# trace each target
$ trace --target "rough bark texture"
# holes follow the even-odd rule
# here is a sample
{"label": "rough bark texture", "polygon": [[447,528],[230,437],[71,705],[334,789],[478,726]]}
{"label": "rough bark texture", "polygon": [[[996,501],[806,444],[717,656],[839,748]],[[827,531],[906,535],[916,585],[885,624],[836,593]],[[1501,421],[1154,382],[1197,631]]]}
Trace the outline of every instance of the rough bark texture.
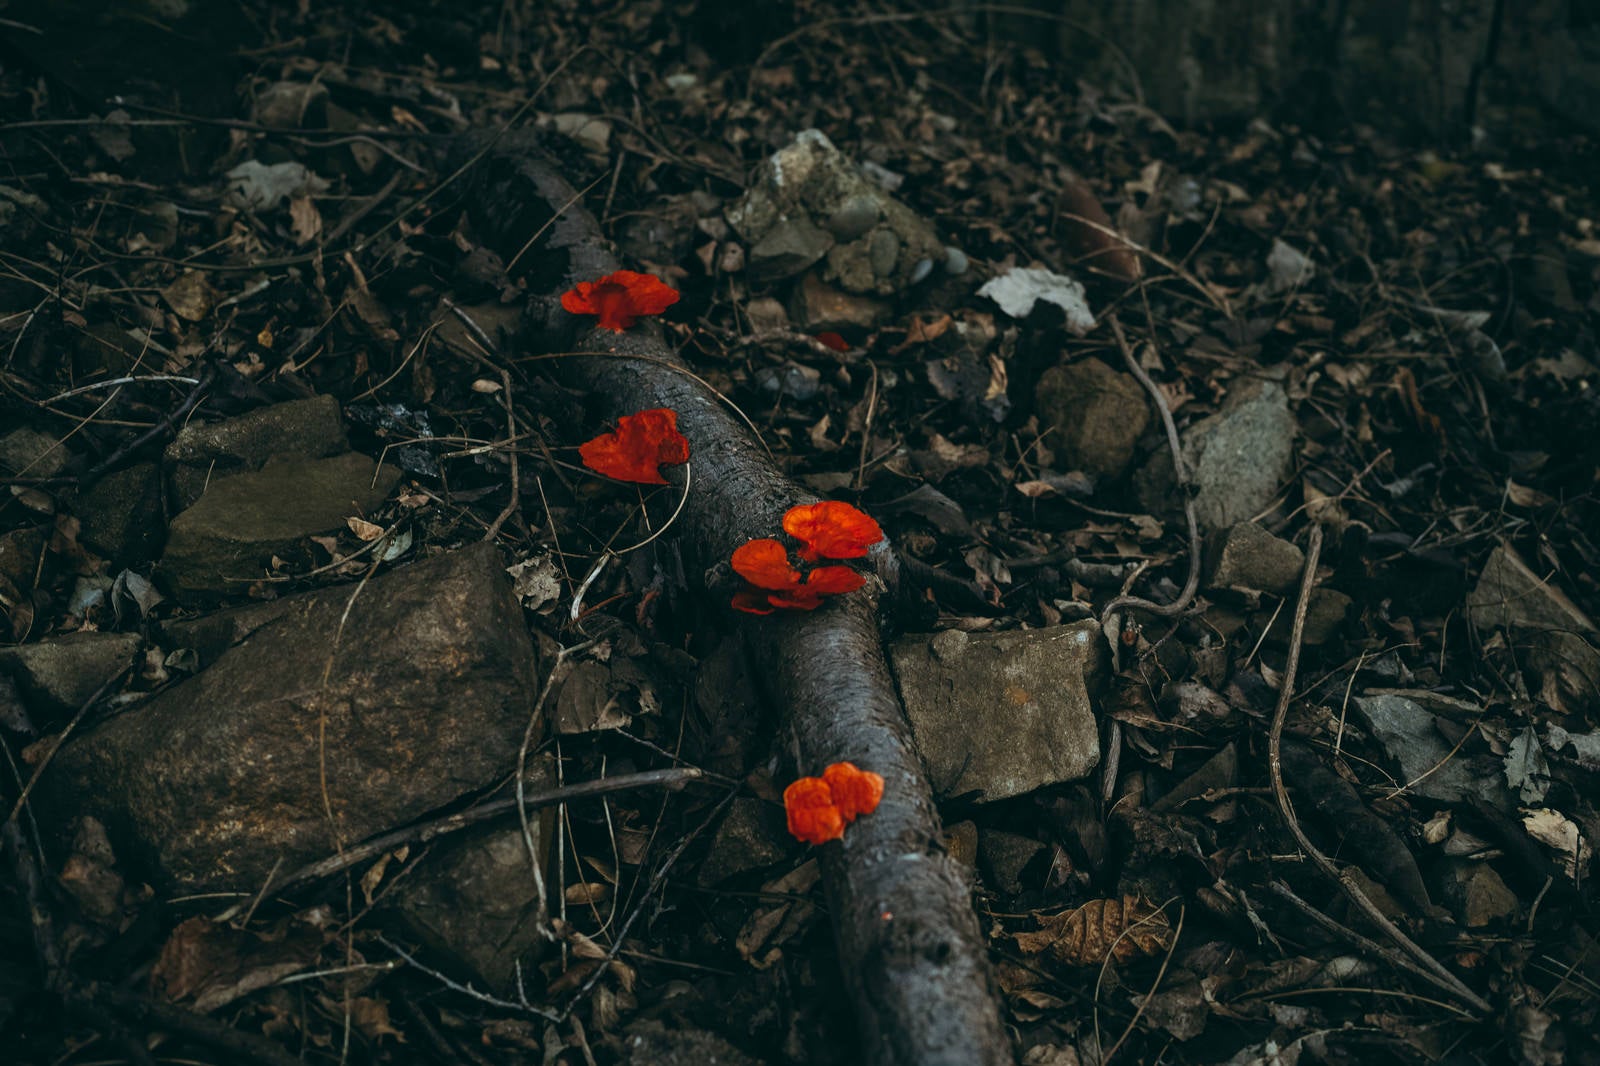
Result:
{"label": "rough bark texture", "polygon": [[[755,668],[784,719],[799,772],[816,773],[833,761],[849,760],[885,776],[885,797],[875,813],[854,823],[844,840],[821,848],[821,860],[844,978],[854,1001],[865,1062],[912,1066],[995,1064],[1012,1062],[966,877],[942,847],[938,816],[884,657],[874,601],[863,593],[837,599],[812,614],[737,617]],[[663,405],[677,410],[679,428],[692,441],[692,490],[672,533],[691,583],[748,539],[774,534],[787,507],[816,499],[783,478],[745,427],[708,389],[673,367],[680,365],[653,324],[642,323],[625,334],[586,330],[573,337],[574,320],[558,310],[557,296],[576,282],[601,276],[617,266],[592,217],[574,203],[574,193],[530,143],[502,141],[477,166],[468,203],[480,234],[510,261],[539,228],[550,223],[537,245],[522,256],[515,272],[538,294],[529,305],[530,333],[547,350],[609,353],[560,360],[560,374],[606,401],[614,415]],[[667,475],[681,485],[682,470]]]}

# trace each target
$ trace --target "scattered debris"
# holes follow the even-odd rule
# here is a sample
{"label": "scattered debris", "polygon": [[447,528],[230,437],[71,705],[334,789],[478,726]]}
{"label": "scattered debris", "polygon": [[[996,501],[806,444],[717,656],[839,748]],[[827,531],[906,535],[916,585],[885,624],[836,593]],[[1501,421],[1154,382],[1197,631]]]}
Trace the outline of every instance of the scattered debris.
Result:
{"label": "scattered debris", "polygon": [[978,291],[978,295],[992,299],[1008,316],[1019,320],[1026,319],[1040,302],[1053,305],[1064,313],[1066,328],[1075,335],[1083,336],[1095,327],[1095,318],[1088,305],[1083,285],[1076,280],[1042,268],[1014,268],[985,283]]}
{"label": "scattered debris", "polygon": [[929,225],[863,177],[819,130],[808,128],[764,163],[755,181],[727,213],[728,221],[750,245],[747,263],[754,279],[768,281],[792,277],[823,260],[822,279],[852,293],[886,295],[901,291],[926,276],[927,266],[946,262],[943,246]]}

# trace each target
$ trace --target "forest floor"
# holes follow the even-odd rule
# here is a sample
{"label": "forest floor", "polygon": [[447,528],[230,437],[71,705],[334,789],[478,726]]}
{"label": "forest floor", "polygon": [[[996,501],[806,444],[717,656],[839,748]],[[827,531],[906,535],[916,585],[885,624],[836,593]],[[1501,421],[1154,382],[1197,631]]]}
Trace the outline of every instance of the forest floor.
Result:
{"label": "forest floor", "polygon": [[[953,850],[965,857],[1018,1058],[1033,1063],[1600,1062],[1600,950],[1592,846],[1600,834],[1600,349],[1597,145],[1584,137],[1466,151],[1401,143],[1364,125],[1316,133],[1285,122],[1177,130],[1131,93],[1078,84],[1043,52],[990,38],[981,20],[814,1],[776,29],[754,13],[723,26],[684,3],[469,5],[220,4],[182,34],[88,17],[73,47],[30,47],[9,24],[0,105],[0,645],[47,646],[74,632],[135,634],[142,650],[73,716],[43,716],[0,668],[7,864],[0,876],[0,1039],[26,1062],[204,1061],[509,1062],[852,1062],[852,1039],[814,857],[781,831],[785,767],[726,636],[758,621],[711,600],[653,544],[586,581],[601,554],[671,514],[672,488],[647,497],[585,472],[576,446],[605,428],[505,331],[524,298],[521,278],[474,243],[447,149],[462,131],[537,128],[630,269],[656,274],[682,294],[661,318],[672,346],[750,421],[794,480],[873,514],[932,591],[887,608],[888,634],[993,633],[1111,622],[1117,670],[1093,695],[1102,746],[1091,775],[996,800],[962,789],[938,796]],[[492,993],[397,931],[378,905],[408,851],[238,907],[165,890],[150,868],[108,857],[19,793],[59,737],[188,682],[170,627],[206,610],[347,583],[486,537],[501,547],[552,681],[550,754],[564,784],[641,771],[698,768],[703,779],[563,805],[550,870],[562,944]],[[162,454],[176,427],[317,396],[338,400],[358,452],[401,462],[398,488],[365,515],[273,559],[259,580],[221,596],[189,597],[158,560],[170,503],[108,541],[94,484]],[[892,291],[848,295],[764,258],[726,219],[772,153],[815,128],[957,251]],[[977,290],[1030,266],[1081,279],[1091,328],[1045,302],[1030,313]],[[1108,269],[1095,208],[1143,252],[1135,284]],[[1173,492],[1169,413],[1196,485]],[[60,3],[41,37],[56,42],[78,7]],[[1005,727],[999,709],[966,724],[975,735]],[[730,794],[757,812],[731,830]],[[1106,607],[1130,593],[1162,608]]]}

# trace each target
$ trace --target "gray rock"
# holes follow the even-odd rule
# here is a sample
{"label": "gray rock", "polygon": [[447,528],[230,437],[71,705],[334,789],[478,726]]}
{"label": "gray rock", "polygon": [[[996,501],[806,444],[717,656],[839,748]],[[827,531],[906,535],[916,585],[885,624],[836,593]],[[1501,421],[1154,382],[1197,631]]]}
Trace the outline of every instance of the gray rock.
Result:
{"label": "gray rock", "polygon": [[1468,619],[1482,632],[1501,628],[1510,632],[1520,666],[1527,670],[1543,703],[1564,712],[1600,706],[1600,634],[1594,622],[1554,584],[1536,575],[1513,549],[1503,544],[1492,553],[1467,601]]}
{"label": "gray rock", "polygon": [[746,194],[727,211],[728,222],[751,247],[750,268],[757,280],[793,277],[825,255],[824,279],[852,292],[887,295],[912,285],[920,262],[943,261],[945,252],[931,226],[872,182],[818,130],[806,130],[764,162]]}
{"label": "gray rock", "polygon": [[697,884],[711,886],[742,873],[776,863],[788,853],[788,842],[780,833],[783,817],[768,809],[768,805],[754,798],[742,798],[734,800],[718,828],[707,854],[698,871]]}
{"label": "gray rock", "polygon": [[[1250,519],[1266,508],[1281,487],[1292,459],[1296,424],[1281,386],[1270,382],[1246,381],[1238,383],[1218,412],[1191,425],[1182,434],[1183,454],[1196,483],[1195,506],[1197,519],[1204,529],[1219,529]],[[1171,457],[1163,450],[1139,473],[1138,486],[1141,503],[1151,511],[1164,511],[1174,484]]]}
{"label": "gray rock", "polygon": [[834,242],[827,234],[805,219],[780,221],[749,248],[748,267],[753,279],[757,281],[771,281],[795,276],[819,261],[828,253]]}
{"label": "gray rock", "polygon": [[1231,588],[1280,593],[1287,592],[1299,582],[1304,565],[1304,555],[1298,547],[1273,535],[1255,522],[1239,522],[1223,530],[1216,530],[1207,538],[1205,552],[1207,564],[1205,584],[1207,588],[1220,589]]}
{"label": "gray rock", "polygon": [[[1318,646],[1335,638],[1346,620],[1353,603],[1349,596],[1337,590],[1317,587],[1312,590],[1309,597],[1302,640],[1305,646]],[[1286,603],[1277,612],[1266,637],[1268,643],[1277,647],[1286,646],[1292,634],[1294,609],[1292,603]]]}
{"label": "gray rock", "polygon": [[1438,871],[1438,895],[1463,925],[1469,928],[1481,928],[1499,920],[1514,917],[1519,907],[1518,899],[1495,870],[1485,862],[1460,859],[1445,859]]}
{"label": "gray rock", "polygon": [[217,480],[194,505],[172,521],[167,544],[158,568],[158,576],[178,595],[209,595],[243,591],[250,581],[260,578],[271,555],[282,552],[306,537],[343,528],[346,518],[372,510],[382,503],[399,479],[399,472],[387,464],[381,468],[365,455],[348,453],[331,458],[274,463],[260,470]]}
{"label": "gray rock", "polygon": [[1081,470],[1098,478],[1115,478],[1124,474],[1132,460],[1136,443],[1150,422],[1149,399],[1133,376],[1113,369],[1097,359],[1091,358],[1045,370],[1035,390],[1036,407],[1044,427],[1056,430],[1047,439],[1066,467]]}
{"label": "gray rock", "polygon": [[970,260],[964,251],[953,245],[945,247],[944,267],[947,273],[953,277],[964,275],[970,267]]}
{"label": "gray rock", "polygon": [[1353,703],[1375,740],[1380,743],[1397,769],[1395,786],[1409,785],[1412,793],[1447,805],[1471,798],[1481,799],[1496,809],[1508,809],[1512,800],[1504,782],[1503,762],[1487,755],[1469,755],[1455,750],[1435,724],[1434,715],[1418,703],[1403,696],[1388,694],[1356,698]]}
{"label": "gray rock", "polygon": [[38,478],[48,478],[61,474],[70,456],[59,439],[23,426],[0,437],[0,470],[14,475]]}
{"label": "gray rock", "polygon": [[174,496],[179,509],[191,506],[209,484],[237,472],[258,470],[274,459],[321,459],[348,451],[348,443],[338,404],[330,395],[271,405],[221,422],[187,425],[166,449],[166,460],[175,467],[172,477]]}
{"label": "gray rock", "polygon": [[[900,242],[892,230],[881,228],[873,232],[867,242],[867,251],[872,275],[878,277],[888,276],[893,272],[900,253]],[[914,266],[911,281],[921,281]],[[849,245],[840,245],[841,250]],[[854,287],[847,284],[847,288]]]}
{"label": "gray rock", "polygon": [[336,587],[247,608],[249,636],[222,651],[200,672],[60,749],[50,775],[53,809],[99,817],[113,830],[120,854],[131,845],[162,885],[189,891],[258,891],[275,866],[286,872],[335,852],[338,841],[353,843],[411,821],[499,780],[513,767],[537,688],[535,653],[497,550],[482,543],[378,577],[359,590]]}
{"label": "gray rock", "polygon": [[790,313],[797,329],[808,332],[848,329],[870,330],[888,320],[891,308],[881,300],[844,292],[823,282],[813,273],[808,273],[795,288],[791,298]]}
{"label": "gray rock", "polygon": [[1107,653],[1097,622],[1087,620],[1070,625],[1016,632],[969,634],[955,630],[897,641],[890,647],[891,659],[909,719],[936,792],[944,796],[976,793],[978,802],[991,802],[1082,777],[1099,761],[1099,741],[1089,693],[1101,690],[1108,676]]}
{"label": "gray rock", "polygon": [[[435,846],[416,869],[399,882],[391,905],[405,926],[430,952],[451,960],[474,983],[504,995],[515,993],[518,962],[525,976],[547,942],[542,933],[548,916],[543,912],[520,824],[514,817],[496,825],[447,839]],[[548,807],[529,820],[542,868],[546,867],[554,810]]]}
{"label": "gray rock", "polygon": [[826,227],[835,239],[842,242],[849,242],[864,236],[877,225],[880,215],[877,198],[867,195],[858,194],[847,197],[829,216]]}
{"label": "gray rock", "polygon": [[118,565],[125,566],[150,560],[159,553],[165,533],[165,524],[159,466],[147,461],[107,474],[76,499],[72,506],[81,523],[80,540]]}
{"label": "gray rock", "polygon": [[1046,846],[1040,842],[1027,836],[1000,830],[983,830],[979,836],[979,854],[989,886],[1011,895],[1019,894],[1024,888],[1021,878],[1022,871]]}
{"label": "gray rock", "polygon": [[142,643],[138,635],[129,633],[81,632],[48,638],[36,643],[0,648],[0,674],[10,678],[26,701],[35,724],[44,727],[56,719],[73,714],[105,683],[131,664]]}

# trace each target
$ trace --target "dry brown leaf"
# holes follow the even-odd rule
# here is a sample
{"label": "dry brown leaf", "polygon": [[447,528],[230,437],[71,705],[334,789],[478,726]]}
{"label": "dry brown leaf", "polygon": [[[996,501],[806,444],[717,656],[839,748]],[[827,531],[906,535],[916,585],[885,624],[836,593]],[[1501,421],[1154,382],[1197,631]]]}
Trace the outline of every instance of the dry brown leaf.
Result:
{"label": "dry brown leaf", "polygon": [[384,532],[383,527],[360,518],[352,516],[347,518],[347,526],[362,542],[369,542],[377,539]]}
{"label": "dry brown leaf", "polygon": [[215,305],[216,294],[201,272],[187,272],[163,289],[160,294],[176,314],[189,321],[199,321],[205,318]]}
{"label": "dry brown leaf", "polygon": [[1152,955],[1166,950],[1171,941],[1171,928],[1163,912],[1136,895],[1118,898],[1092,900],[1079,907],[1042,919],[1039,931],[1014,934],[1019,949],[1029,956],[1047,952],[1056,960],[1071,965],[1099,965],[1109,954],[1119,962],[1141,955]]}
{"label": "dry brown leaf", "polygon": [[567,903],[573,905],[593,905],[602,902],[610,896],[610,886],[601,882],[580,882],[568,886],[565,890],[564,897]]}
{"label": "dry brown leaf", "polygon": [[323,229],[323,220],[310,195],[292,197],[289,204],[291,231],[298,245],[305,245],[319,236]]}
{"label": "dry brown leaf", "polygon": [[[797,899],[758,908],[742,928],[736,939],[736,946],[742,956],[758,969],[768,968],[782,957],[781,945],[805,927],[815,911],[813,904]],[[808,861],[788,874],[763,886],[762,891],[787,895],[800,896],[810,892],[820,878],[820,869],[815,859]]]}
{"label": "dry brown leaf", "polygon": [[349,1002],[349,1009],[351,1018],[357,1028],[370,1040],[376,1041],[385,1036],[393,1036],[401,1043],[405,1043],[405,1038],[402,1032],[394,1027],[389,1016],[388,1007],[385,1001],[368,997],[356,997]]}
{"label": "dry brown leaf", "polygon": [[1075,259],[1090,270],[1127,283],[1135,282],[1142,274],[1139,258],[1115,232],[1112,222],[1092,190],[1081,180],[1070,177],[1058,198],[1063,243]]}
{"label": "dry brown leaf", "polygon": [[269,935],[240,930],[199,916],[181,922],[165,943],[150,976],[151,992],[170,1001],[192,999],[192,1009],[205,1014],[303,969],[315,961],[325,940],[323,933],[302,921],[291,921]]}

